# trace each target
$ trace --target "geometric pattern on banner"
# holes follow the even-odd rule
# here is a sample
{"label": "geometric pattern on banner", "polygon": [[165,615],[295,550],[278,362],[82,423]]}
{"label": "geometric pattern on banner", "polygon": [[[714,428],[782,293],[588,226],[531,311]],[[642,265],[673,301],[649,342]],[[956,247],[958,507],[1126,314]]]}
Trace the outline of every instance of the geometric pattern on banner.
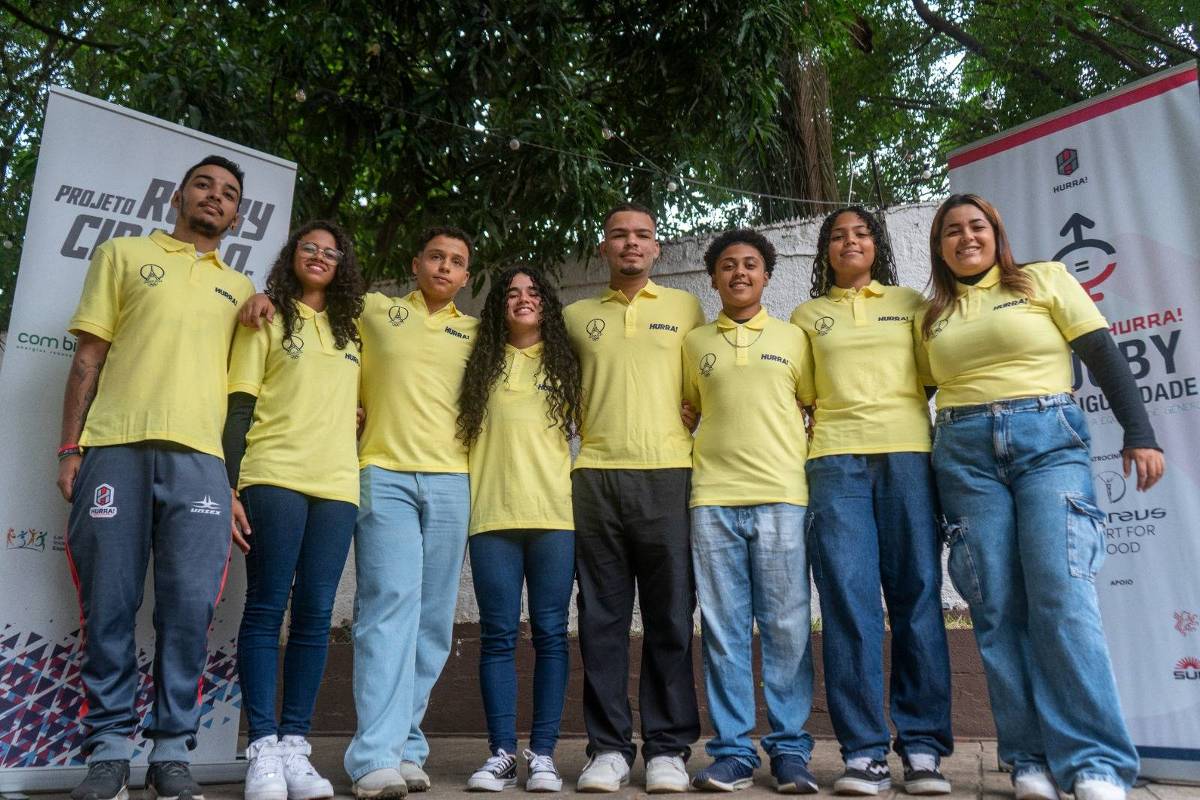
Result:
{"label": "geometric pattern on banner", "polygon": [[[84,765],[84,758],[80,752],[83,736],[81,720],[84,707],[84,696],[80,676],[80,630],[73,631],[57,642],[52,642],[33,631],[24,632],[6,623],[0,638],[0,768]],[[240,687],[237,680],[235,641],[231,641],[210,652],[201,683],[201,728],[228,724],[240,708]],[[139,677],[135,706],[141,729],[153,701],[152,654],[140,647],[137,657]],[[135,736],[135,759],[147,750],[149,744]]]}

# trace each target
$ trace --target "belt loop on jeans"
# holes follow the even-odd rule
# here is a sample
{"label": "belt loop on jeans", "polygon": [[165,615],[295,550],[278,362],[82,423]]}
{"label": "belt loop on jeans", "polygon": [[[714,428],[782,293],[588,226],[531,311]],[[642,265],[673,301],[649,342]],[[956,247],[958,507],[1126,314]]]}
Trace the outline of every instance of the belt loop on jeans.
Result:
{"label": "belt loop on jeans", "polygon": [[1051,397],[1042,395],[1037,398],[1039,411],[1045,411],[1049,406],[1049,401]]}

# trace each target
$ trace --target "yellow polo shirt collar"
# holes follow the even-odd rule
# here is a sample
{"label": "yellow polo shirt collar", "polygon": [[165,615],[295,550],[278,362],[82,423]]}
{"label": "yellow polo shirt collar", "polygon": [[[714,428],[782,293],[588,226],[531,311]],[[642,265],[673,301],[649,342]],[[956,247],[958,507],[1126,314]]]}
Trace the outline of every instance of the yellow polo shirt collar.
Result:
{"label": "yellow polo shirt collar", "polygon": [[405,300],[424,315],[432,319],[439,319],[445,317],[455,318],[464,316],[457,308],[452,299],[447,305],[432,314],[429,310],[422,292],[418,289],[406,296]]}
{"label": "yellow polo shirt collar", "polygon": [[165,251],[171,253],[187,251],[197,260],[211,260],[215,266],[225,270],[233,269],[221,260],[217,248],[202,255],[198,254],[193,244],[175,239],[163,231],[155,229],[149,236],[151,240]]}
{"label": "yellow polo shirt collar", "polygon": [[876,297],[884,295],[884,286],[876,280],[871,280],[868,284],[860,288],[844,288],[835,285],[828,290],[828,294],[831,299],[837,302],[848,300],[853,300],[863,295]]}
{"label": "yellow polo shirt collar", "polygon": [[[611,300],[615,300],[629,306],[632,302],[623,291],[609,287],[604,295],[601,299],[602,302],[607,302]],[[634,297],[635,301],[638,297],[645,296],[656,299],[659,296],[661,288],[651,280],[648,280],[645,286],[642,287]]]}
{"label": "yellow polo shirt collar", "polygon": [[[752,343],[759,337],[766,326],[769,316],[765,308],[761,308],[759,312],[744,323],[738,323],[727,316],[724,311],[719,312],[715,323],[723,338],[734,347],[735,353],[734,363],[738,365],[744,365],[748,363],[748,352]],[[733,341],[729,342],[730,331],[735,331]]]}
{"label": "yellow polo shirt collar", "polygon": [[981,310],[984,294],[1000,282],[1000,266],[992,266],[977,283],[971,284],[955,281],[955,288],[960,314],[966,319],[971,319],[977,317]]}

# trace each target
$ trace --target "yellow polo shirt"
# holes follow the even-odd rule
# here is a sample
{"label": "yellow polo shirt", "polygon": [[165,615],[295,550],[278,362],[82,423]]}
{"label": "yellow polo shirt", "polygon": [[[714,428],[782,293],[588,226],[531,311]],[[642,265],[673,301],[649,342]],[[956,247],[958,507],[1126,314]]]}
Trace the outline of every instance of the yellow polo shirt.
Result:
{"label": "yellow polo shirt", "polygon": [[356,430],[356,416],[360,363],[358,347],[351,340],[342,351],[337,349],[326,311],[318,312],[297,301],[298,316],[290,338],[284,339],[282,314],[276,314],[272,323],[254,329],[240,326],[235,336],[229,370],[229,393],[243,392],[257,397],[252,426],[247,434],[245,454],[241,464],[238,488],[259,484],[282,487],[314,497],[359,504],[359,487]]}
{"label": "yellow polo shirt", "polygon": [[738,506],[778,503],[806,506],[809,500],[804,466],[808,444],[802,414],[796,401],[812,390],[804,384],[802,365],[808,352],[805,337],[795,326],[770,317],[764,309],[740,326],[721,312],[716,321],[690,332],[684,342],[685,398],[702,414],[695,438],[690,506]]}
{"label": "yellow polo shirt", "polygon": [[111,343],[80,440],[82,446],[116,445],[149,440],[167,440],[223,459],[221,437],[226,411],[226,369],[239,306],[255,292],[251,280],[223,263],[215,251],[198,256],[193,246],[157,230],[146,237],[122,237],[106,241],[97,248],[85,279],[81,299],[67,329],[73,334],[90,333]]}
{"label": "yellow polo shirt", "polygon": [[791,315],[791,322],[805,334],[811,355],[804,368],[811,373],[815,396],[805,398],[806,405],[815,402],[815,427],[808,458],[839,454],[865,454],[895,452],[929,452],[931,448],[929,409],[915,359],[913,328],[925,301],[915,290],[872,282],[858,290],[832,287],[826,295],[801,304]]}
{"label": "yellow polo shirt", "polygon": [[930,370],[938,385],[937,406],[941,408],[978,404],[1000,400],[1071,392],[1073,381],[1069,341],[1109,325],[1085,291],[1061,262],[1035,262],[1022,267],[1033,283],[1033,299],[1000,286],[1000,267],[992,267],[975,286],[956,283],[957,301],[933,326],[930,338],[924,341]]}
{"label": "yellow polo shirt", "polygon": [[679,356],[686,333],[705,323],[699,300],[687,292],[660,286],[650,280],[631,301],[620,290],[606,289],[597,296],[572,303],[564,311],[568,333],[580,362],[585,403],[581,447],[573,468],[646,469],[691,467],[692,437],[680,419],[682,371]]}
{"label": "yellow polo shirt", "polygon": [[508,529],[574,530],[571,494],[571,456],[566,434],[547,417],[549,406],[543,383],[543,345],[539,343],[523,350],[506,344],[504,373],[492,389],[480,435],[470,449],[471,534]]}
{"label": "yellow polo shirt", "polygon": [[390,298],[378,293],[367,294],[359,326],[363,343],[360,400],[367,417],[359,448],[359,467],[373,465],[394,471],[456,473],[468,473],[467,449],[456,436],[459,394],[466,363],[472,349],[478,320],[460,313],[452,302],[431,316],[419,289],[402,298]]}

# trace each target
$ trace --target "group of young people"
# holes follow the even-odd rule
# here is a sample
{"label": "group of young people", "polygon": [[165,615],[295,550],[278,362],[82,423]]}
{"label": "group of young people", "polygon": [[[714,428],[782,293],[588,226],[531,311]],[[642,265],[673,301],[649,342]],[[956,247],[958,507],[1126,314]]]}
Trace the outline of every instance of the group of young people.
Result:
{"label": "group of young people", "polygon": [[[479,320],[459,312],[453,300],[470,276],[472,238],[453,226],[428,229],[411,260],[416,290],[398,299],[366,292],[349,236],[332,221],[307,222],[288,237],[261,294],[216,255],[218,240],[235,224],[245,176],[234,163],[212,155],[189,169],[173,199],[175,230],[107,241],[96,250],[70,330],[79,337],[65,396],[58,487],[72,504],[67,545],[82,608],[86,775],[73,800],[125,800],[136,721],[134,621],[151,552],[155,560],[156,646],[148,785],[156,797],[202,800],[187,764],[200,718],[196,686],[205,665],[207,632],[234,543],[246,555],[247,589],[237,660],[248,729],[246,800],[310,800],[334,795],[310,762],[307,735],[324,668],[334,594],[352,542],[355,548],[354,697],[358,728],[344,756],[356,797],[393,799],[430,788],[421,719],[450,649],[459,573],[469,550],[481,625],[480,681],[490,752],[466,788],[496,792],[518,784],[515,665],[524,588],[535,655],[532,726],[524,757],[528,791],[561,791],[554,755],[569,675],[568,607],[576,583],[589,759],[576,790],[613,793],[626,784],[637,752],[628,690],[630,626],[636,597],[644,621],[638,703],[647,791],[736,790],[750,786],[757,766],[753,629],[758,628],[769,734],[760,740],[781,793],[814,793],[811,734],[810,568],[821,595],[827,701],[846,767],[832,788],[839,794],[874,795],[890,787],[889,748],[901,755],[907,793],[949,793],[939,760],[952,751],[949,663],[940,603],[942,546],[949,546],[951,578],[971,609],[1004,761],[1012,765],[1016,799],[1122,800],[1139,761],[1122,719],[1092,582],[1103,558],[1103,517],[1093,496],[1085,419],[1070,397],[1072,350],[1093,373],[1125,432],[1123,459],[1145,491],[1163,474],[1163,459],[1131,374],[1094,303],[1060,263],[1015,264],[999,213],[977,195],[952,195],[936,212],[930,236],[932,298],[900,286],[883,224],[863,207],[838,209],[822,223],[809,299],[786,321],[769,316],[761,302],[778,260],[770,240],[749,228],[720,233],[703,256],[723,310],[708,324],[696,297],[650,280],[659,249],[652,212],[628,202],[603,219],[608,288],[564,308],[544,273],[519,265],[494,276]],[[685,762],[701,732],[692,664],[693,614],[699,603],[712,762],[690,775]],[[890,708],[884,708],[883,595],[891,631]],[[277,715],[278,634],[291,603]]]}

